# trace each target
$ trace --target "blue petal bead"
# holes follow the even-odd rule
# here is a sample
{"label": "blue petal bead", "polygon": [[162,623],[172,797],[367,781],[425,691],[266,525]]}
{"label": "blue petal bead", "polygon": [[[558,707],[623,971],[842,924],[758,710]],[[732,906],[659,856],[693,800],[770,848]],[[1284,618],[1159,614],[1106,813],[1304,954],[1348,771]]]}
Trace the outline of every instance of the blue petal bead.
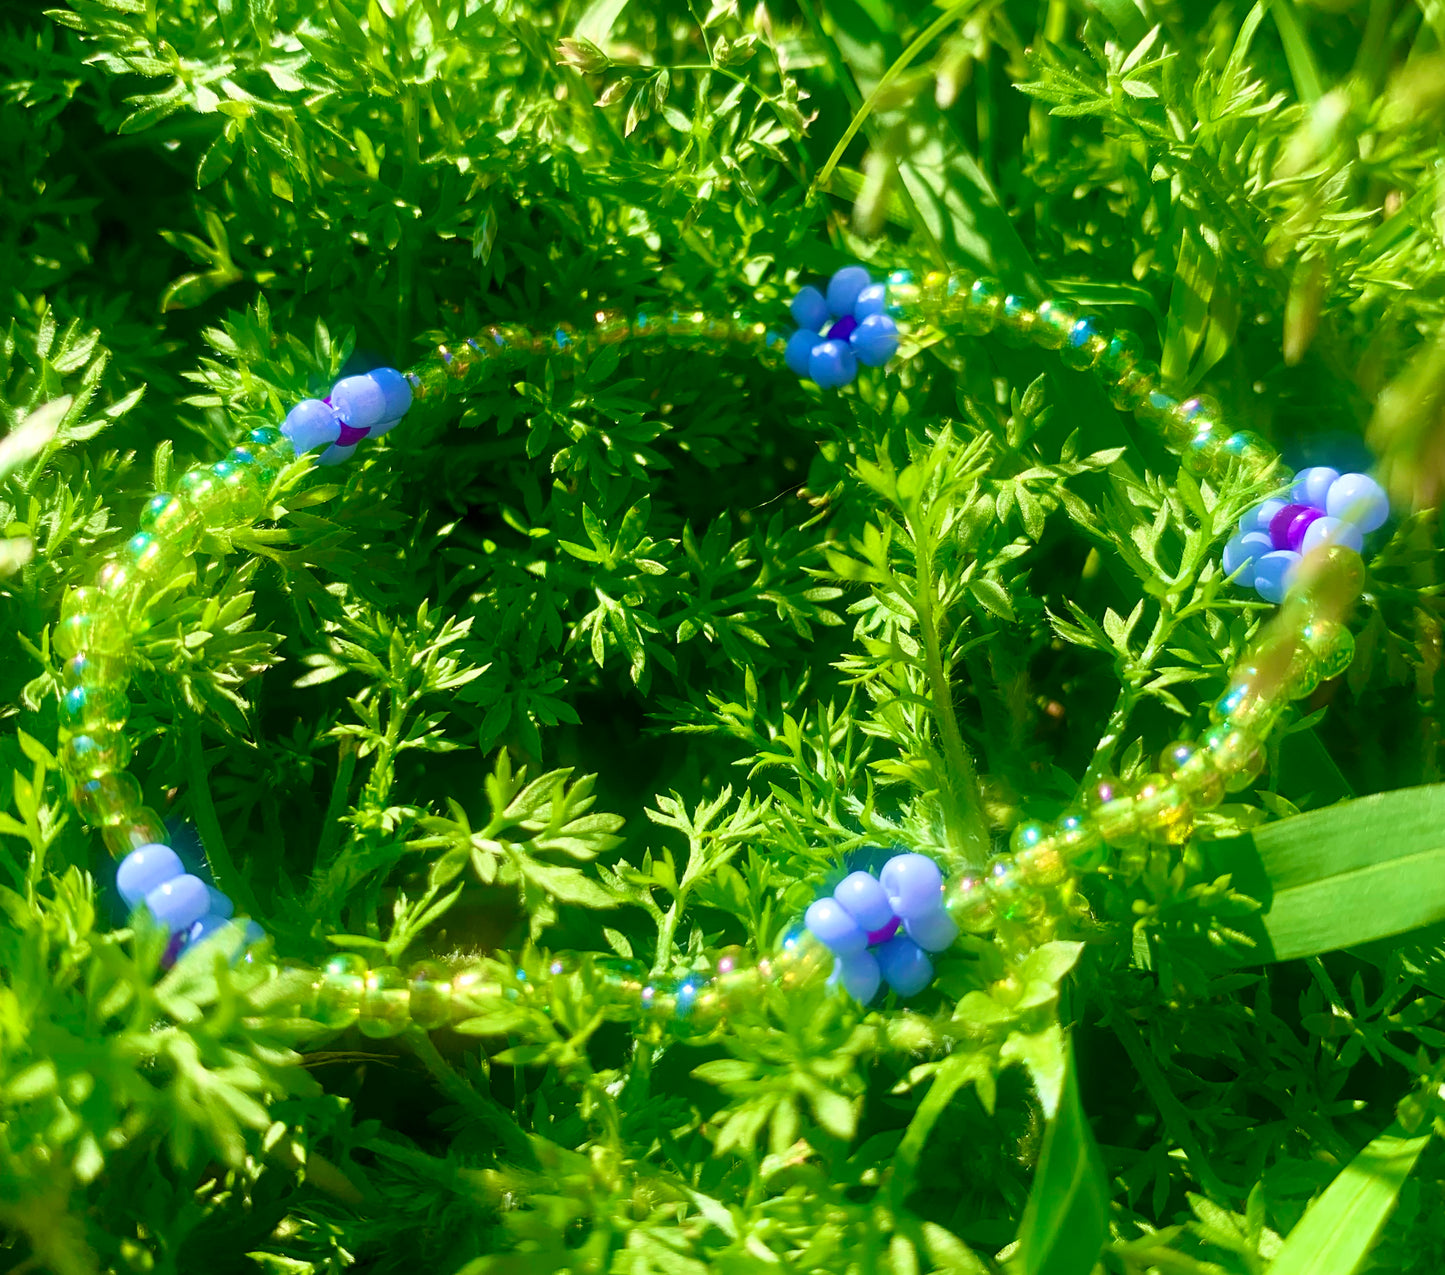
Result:
{"label": "blue petal bead", "polygon": [[850,344],[859,361],[867,366],[876,367],[886,364],[896,352],[899,344],[899,338],[895,321],[887,315],[875,314],[863,319],[850,337]]}
{"label": "blue petal bead", "polygon": [[836,319],[852,313],[860,295],[872,282],[867,270],[860,266],[849,266],[841,269],[834,274],[827,287],[826,301],[828,310]]}
{"label": "blue petal bead", "polygon": [[384,399],[384,411],[382,422],[394,423],[407,413],[413,401],[412,386],[406,377],[395,368],[386,367],[374,369],[366,375],[381,388]]}
{"label": "blue petal bead", "polygon": [[928,986],[933,976],[933,966],[928,956],[914,940],[904,935],[898,935],[875,950],[878,964],[883,978],[895,992],[904,997],[915,995]]}
{"label": "blue petal bead", "polygon": [[837,957],[829,984],[841,985],[846,992],[862,1004],[866,1005],[874,998],[881,984],[882,976],[878,961],[873,953],[866,951]]}
{"label": "blue petal bead", "polygon": [[1369,476],[1351,472],[1340,477],[1329,488],[1325,508],[1329,516],[1353,523],[1366,533],[1374,531],[1384,524],[1389,515],[1389,500],[1383,488]]}
{"label": "blue petal bead", "polygon": [[1291,498],[1293,502],[1325,511],[1329,489],[1340,476],[1339,471],[1327,466],[1315,466],[1299,472],[1291,489]]}
{"label": "blue petal bead", "polygon": [[332,389],[330,397],[332,407],[342,422],[356,429],[368,429],[392,417],[387,411],[387,396],[381,384],[369,374],[343,378]]}
{"label": "blue petal bead", "polygon": [[835,899],[827,898],[815,901],[807,910],[804,920],[809,931],[826,947],[836,955],[847,955],[864,951],[867,946],[867,935],[854,919]]}
{"label": "blue petal bead", "polygon": [[1295,571],[1301,560],[1301,553],[1288,550],[1276,550],[1261,556],[1256,562],[1254,586],[1262,598],[1273,603],[1279,603],[1283,601]]}
{"label": "blue petal bead", "polygon": [[354,444],[347,446],[332,444],[325,449],[317,459],[317,464],[323,466],[333,466],[344,462],[352,458],[358,449],[359,444]]}
{"label": "blue petal bead", "polygon": [[827,323],[829,318],[829,306],[823,295],[815,286],[804,286],[796,295],[790,305],[790,311],[794,320],[802,329],[811,331],[815,334],[819,333]]}
{"label": "blue petal bead", "polygon": [[147,893],[144,903],[156,920],[170,929],[173,934],[186,930],[209,911],[210,899],[205,883],[195,876],[184,874],[162,884]]}
{"label": "blue petal bead", "polygon": [[210,901],[209,908],[209,914],[224,919],[228,919],[234,915],[234,904],[229,897],[213,886],[207,885],[208,896]]}
{"label": "blue petal bead", "polygon": [[835,340],[819,342],[813,349],[809,361],[809,377],[823,388],[839,388],[850,383],[856,377],[857,363],[854,353],[847,343]]}
{"label": "blue petal bead", "polygon": [[925,952],[941,952],[950,947],[958,937],[959,928],[940,904],[935,911],[911,918],[904,922],[905,933]]}
{"label": "blue petal bead", "polygon": [[912,917],[925,915],[937,909],[940,903],[943,885],[942,874],[936,863],[922,854],[904,853],[889,860],[880,873],[880,881],[888,895],[894,914],[906,921]]}
{"label": "blue petal bead", "polygon": [[1240,532],[1259,531],[1267,534],[1272,520],[1289,502],[1279,499],[1270,499],[1251,509],[1242,519],[1239,527]]}
{"label": "blue petal bead", "polygon": [[1273,551],[1273,541],[1267,533],[1260,531],[1248,531],[1237,534],[1225,544],[1221,557],[1224,570],[1227,575],[1233,575],[1236,570],[1244,566],[1244,574],[1239,577],[1239,583],[1253,585],[1253,572],[1247,564],[1255,562],[1266,553]]}
{"label": "blue petal bead", "polygon": [[860,292],[852,310],[852,315],[860,324],[866,318],[872,315],[883,315],[887,305],[887,288],[883,283],[868,285]]}
{"label": "blue petal bead", "polygon": [[319,400],[309,399],[296,404],[288,413],[281,427],[281,431],[291,442],[295,453],[299,456],[319,446],[333,443],[340,435],[341,423],[331,406]]}
{"label": "blue petal bead", "polygon": [[260,924],[253,919],[248,919],[244,922],[243,933],[243,946],[249,946],[260,942],[267,937],[266,932]]}
{"label": "blue petal bead", "polygon": [[1360,554],[1363,550],[1364,533],[1358,525],[1325,515],[1315,520],[1305,531],[1301,544],[1301,552],[1305,554],[1324,545],[1340,545]]}
{"label": "blue petal bead", "polygon": [[187,934],[187,949],[193,947],[204,939],[211,936],[224,929],[231,924],[229,914],[221,915],[211,912],[202,917],[191,926]]}
{"label": "blue petal bead", "polygon": [[810,358],[814,347],[822,342],[816,331],[800,329],[790,336],[784,352],[786,366],[802,379],[810,376]]}
{"label": "blue petal bead", "polygon": [[185,869],[178,855],[168,845],[149,843],[130,852],[119,865],[116,882],[118,891],[128,907],[134,908],[152,891],[166,882],[184,875]]}
{"label": "blue petal bead", "polygon": [[854,920],[866,932],[878,931],[888,924],[894,916],[887,894],[880,882],[868,872],[858,871],[849,875],[834,891],[834,899]]}

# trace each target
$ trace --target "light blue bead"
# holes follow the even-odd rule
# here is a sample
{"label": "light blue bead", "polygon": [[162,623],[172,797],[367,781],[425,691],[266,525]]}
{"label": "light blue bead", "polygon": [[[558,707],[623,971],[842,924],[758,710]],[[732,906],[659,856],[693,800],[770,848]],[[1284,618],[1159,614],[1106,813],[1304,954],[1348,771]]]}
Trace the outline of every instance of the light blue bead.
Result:
{"label": "light blue bead", "polygon": [[866,951],[836,958],[833,972],[829,979],[831,985],[841,985],[847,993],[862,1004],[867,1005],[876,995],[882,980],[879,964],[873,953]]}
{"label": "light blue bead", "polygon": [[815,334],[819,333],[827,323],[829,318],[829,307],[823,295],[815,286],[805,286],[799,290],[790,305],[790,311],[795,322],[804,330],[809,330]]}
{"label": "light blue bead", "polygon": [[1261,556],[1256,562],[1254,586],[1262,598],[1273,603],[1282,603],[1292,581],[1294,573],[1301,560],[1301,553],[1288,550],[1276,550]]}
{"label": "light blue bead", "polygon": [[867,947],[867,937],[865,932],[851,916],[832,898],[824,898],[816,901],[807,909],[804,920],[809,931],[826,947],[836,955],[846,955],[861,952]]}
{"label": "light blue bead", "polygon": [[878,931],[890,923],[894,915],[886,892],[880,882],[868,872],[858,871],[849,875],[834,891],[834,899],[857,923],[866,932]]}
{"label": "light blue bead", "polygon": [[413,401],[412,386],[408,379],[396,369],[387,367],[373,370],[366,375],[379,386],[384,396],[384,413],[381,422],[394,424],[408,411]]}
{"label": "light blue bead", "polygon": [[852,316],[860,322],[871,315],[883,315],[887,304],[887,290],[885,284],[871,284],[860,292],[852,311]]}
{"label": "light blue bead", "polygon": [[1280,499],[1271,499],[1261,503],[1244,515],[1239,526],[1240,532],[1259,531],[1267,534],[1272,518],[1290,502]]}
{"label": "light blue bead", "polygon": [[1376,530],[1388,519],[1390,507],[1388,498],[1382,487],[1366,474],[1350,473],[1342,476],[1330,485],[1325,508],[1329,516],[1353,523],[1366,533]]}
{"label": "light blue bead", "polygon": [[185,870],[181,860],[169,846],[150,842],[130,852],[119,866],[116,883],[118,891],[128,907],[134,908],[153,890],[164,883],[184,874]]}
{"label": "light blue bead", "polygon": [[1273,551],[1273,542],[1267,533],[1260,531],[1248,531],[1236,535],[1227,542],[1221,556],[1225,573],[1232,576],[1238,568],[1245,567],[1244,572],[1238,582],[1248,586],[1253,584],[1253,572],[1247,564],[1258,560],[1263,554]]}
{"label": "light blue bead", "polygon": [[862,291],[870,285],[872,281],[866,269],[860,266],[849,266],[841,269],[833,275],[827,287],[826,300],[828,311],[837,318],[852,314],[856,303]]}
{"label": "light blue bead", "polygon": [[879,967],[883,978],[894,991],[905,997],[914,995],[926,988],[933,978],[933,966],[928,956],[914,940],[904,935],[898,935],[875,950]]}
{"label": "light blue bead", "polygon": [[1301,552],[1305,554],[1324,545],[1340,545],[1361,554],[1363,547],[1364,533],[1358,525],[1325,515],[1315,520],[1305,531],[1301,545]]}
{"label": "light blue bead", "polygon": [[295,453],[299,456],[317,447],[332,443],[339,437],[341,423],[332,407],[320,400],[308,399],[296,404],[288,413],[281,427],[281,431],[291,442]]}
{"label": "light blue bead", "polygon": [[208,896],[210,900],[209,914],[222,918],[231,918],[234,914],[234,904],[229,897],[213,886],[207,885]]}
{"label": "light blue bead", "polygon": [[922,854],[906,853],[892,857],[880,872],[880,881],[888,895],[894,914],[906,921],[912,917],[925,915],[937,909],[941,900],[943,882],[941,872],[936,863]]}
{"label": "light blue bead", "polygon": [[813,348],[809,361],[809,377],[823,388],[839,388],[850,383],[856,377],[857,365],[855,355],[847,343],[835,340],[828,340],[820,343]]}
{"label": "light blue bead", "polygon": [[187,948],[193,948],[204,939],[224,930],[231,924],[230,914],[222,915],[212,912],[202,917],[191,926],[187,935]]}
{"label": "light blue bead", "polygon": [[791,335],[785,348],[784,357],[786,365],[799,377],[806,378],[810,375],[810,357],[815,346],[822,342],[819,336],[814,330],[800,329]]}
{"label": "light blue bead", "polygon": [[168,881],[148,892],[143,902],[156,920],[167,927],[174,934],[187,929],[209,911],[210,899],[205,883],[195,876],[184,874]]}
{"label": "light blue bead", "polygon": [[1315,466],[1299,472],[1291,489],[1291,498],[1294,503],[1302,504],[1322,510],[1326,510],[1326,503],[1330,487],[1341,476],[1338,470],[1324,466]]}
{"label": "light blue bead", "polygon": [[358,449],[359,444],[354,444],[347,446],[340,446],[333,444],[325,449],[317,459],[318,466],[333,466],[344,462],[352,458]]}
{"label": "light blue bead", "polygon": [[950,947],[959,935],[959,928],[940,904],[936,910],[908,920],[903,923],[906,934],[926,952],[941,952]]}
{"label": "light blue bead", "polygon": [[884,314],[874,314],[863,319],[850,337],[850,344],[860,363],[872,367],[884,366],[896,353],[899,343],[897,328],[893,319]]}
{"label": "light blue bead", "polygon": [[246,919],[243,927],[242,946],[247,947],[262,941],[267,937],[266,931],[253,919]]}
{"label": "light blue bead", "polygon": [[342,422],[357,429],[369,429],[374,425],[393,418],[387,413],[387,397],[382,385],[369,374],[344,378],[335,384],[330,395],[331,405]]}

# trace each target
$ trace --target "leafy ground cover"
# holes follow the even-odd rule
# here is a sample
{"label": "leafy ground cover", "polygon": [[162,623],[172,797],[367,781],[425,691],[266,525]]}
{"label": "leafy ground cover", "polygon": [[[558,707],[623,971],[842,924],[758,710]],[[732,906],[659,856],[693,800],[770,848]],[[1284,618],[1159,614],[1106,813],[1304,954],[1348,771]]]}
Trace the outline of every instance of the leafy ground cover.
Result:
{"label": "leafy ground cover", "polygon": [[[0,1220],[6,1269],[59,1272],[977,1272],[1279,1275],[1438,1271],[1445,1262],[1442,958],[1439,516],[1445,395],[1445,9],[1435,0],[1025,2],[722,4],[72,0],[64,9],[0,4],[0,405]],[[1371,554],[1352,667],[1288,713],[1260,783],[1204,816],[1187,847],[1112,858],[1082,883],[1078,912],[1002,1000],[987,945],[964,946],[927,997],[866,1012],[818,989],[765,1001],[708,1035],[603,1021],[581,972],[541,1011],[388,1041],[306,1031],[238,973],[159,970],[160,945],[124,929],[105,857],[71,812],[55,762],[59,599],[130,534],[147,494],[351,366],[400,365],[487,322],[582,323],[597,307],[683,306],[780,318],[794,289],[850,262],[977,271],[1086,304],[1143,336],[1175,392],[1205,390],[1298,463],[1380,464],[1400,512]],[[1165,742],[1204,725],[1224,674],[1267,608],[1221,582],[1217,549],[1257,489],[1203,485],[1053,356],[918,333],[895,369],[834,395],[704,349],[530,367],[443,411],[422,411],[346,470],[282,493],[274,521],[206,544],[197,572],[157,598],[139,645],[130,729],[150,804],[196,830],[219,880],[298,962],[350,949],[377,963],[547,948],[635,955],[661,975],[739,943],[762,948],[868,846],[913,845],[960,865],[1023,819],[1057,817],[1091,767],[1142,774]]]}

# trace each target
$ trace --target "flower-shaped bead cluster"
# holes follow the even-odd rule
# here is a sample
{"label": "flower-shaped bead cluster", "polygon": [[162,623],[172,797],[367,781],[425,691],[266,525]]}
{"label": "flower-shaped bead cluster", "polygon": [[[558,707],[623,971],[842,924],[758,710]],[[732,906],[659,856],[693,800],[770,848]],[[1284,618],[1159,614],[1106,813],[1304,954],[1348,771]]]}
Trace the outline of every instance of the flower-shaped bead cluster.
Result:
{"label": "flower-shaped bead cluster", "polygon": [[1377,481],[1361,473],[1342,473],[1324,466],[1305,469],[1297,475],[1288,500],[1272,499],[1261,503],[1245,515],[1235,536],[1228,541],[1222,555],[1224,570],[1230,576],[1239,571],[1238,583],[1254,587],[1267,602],[1282,602],[1303,555],[1322,545],[1339,545],[1361,553],[1364,535],[1379,528],[1389,516],[1389,499]]}
{"label": "flower-shaped bead cluster", "polygon": [[331,465],[350,459],[362,439],[380,437],[396,425],[412,404],[412,386],[407,377],[393,368],[380,368],[358,376],[346,377],[336,383],[326,400],[303,400],[291,409],[281,427],[298,456],[319,446],[326,447],[318,459],[318,464]]}
{"label": "flower-shaped bead cluster", "polygon": [[850,265],[835,273],[823,293],[813,286],[804,286],[792,301],[790,310],[799,327],[790,337],[785,348],[785,360],[791,371],[826,388],[840,388],[856,378],[858,364],[877,367],[886,363],[897,350],[899,339],[896,324],[886,312],[886,285],[873,282],[865,268]]}
{"label": "flower-shaped bead cluster", "polygon": [[853,872],[837,887],[832,896],[815,901],[804,916],[807,929],[837,957],[832,979],[860,1002],[868,1004],[884,981],[902,997],[922,992],[934,975],[928,953],[944,951],[960,932],[944,908],[942,874],[931,858],[910,852],[890,858],[877,878],[864,871]]}
{"label": "flower-shaped bead cluster", "polygon": [[[134,850],[122,860],[117,873],[117,889],[127,906],[133,910],[144,904],[154,918],[168,929],[173,938],[164,958],[169,964],[186,948],[194,945],[232,922],[235,907],[229,897],[198,877],[188,873],[176,852],[165,844],[151,843]],[[246,921],[246,943],[257,941],[265,934],[254,921]]]}

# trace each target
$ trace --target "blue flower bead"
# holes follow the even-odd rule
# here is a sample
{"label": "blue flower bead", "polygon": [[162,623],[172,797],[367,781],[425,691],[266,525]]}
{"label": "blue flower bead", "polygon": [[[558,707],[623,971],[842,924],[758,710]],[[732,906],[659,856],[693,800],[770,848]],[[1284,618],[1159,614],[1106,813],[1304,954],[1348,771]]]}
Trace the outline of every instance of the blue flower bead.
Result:
{"label": "blue flower bead", "polygon": [[178,855],[168,846],[151,842],[130,852],[122,862],[117,872],[117,889],[125,903],[132,908],[138,906],[150,892],[163,884],[184,874],[185,869]]}
{"label": "blue flower bead", "polygon": [[822,388],[839,388],[851,382],[857,374],[857,360],[850,346],[845,341],[827,340],[813,347],[809,361],[809,376]]}
{"label": "blue flower bead", "polygon": [[878,931],[887,926],[895,917],[887,893],[879,881],[868,872],[858,871],[849,875],[834,891],[834,899],[857,923],[866,932]]}
{"label": "blue flower bead", "polygon": [[929,957],[915,941],[905,935],[898,935],[877,949],[877,962],[883,978],[894,991],[905,997],[912,996],[923,990],[932,980],[933,968]]}
{"label": "blue flower bead", "polygon": [[891,858],[880,874],[880,881],[887,893],[894,913],[905,921],[931,913],[940,905],[943,885],[941,871],[932,860],[921,854],[909,853]]}
{"label": "blue flower bead", "polygon": [[309,399],[296,404],[288,413],[281,427],[281,431],[291,442],[295,453],[299,456],[320,446],[335,443],[341,432],[341,422],[331,406],[319,400]]}
{"label": "blue flower bead", "polygon": [[843,267],[834,274],[828,285],[826,296],[827,308],[834,317],[841,318],[851,315],[862,291],[870,286],[872,281],[866,269],[860,266]]}
{"label": "blue flower bead", "polygon": [[823,295],[816,287],[804,286],[797,294],[790,305],[790,311],[799,328],[816,334],[821,332],[829,320],[829,307]]}
{"label": "blue flower bead", "polygon": [[1329,487],[1324,509],[1328,515],[1356,525],[1365,533],[1377,530],[1389,517],[1389,500],[1382,487],[1366,474],[1353,473],[1340,476]]}
{"label": "blue flower bead", "polygon": [[833,897],[816,900],[808,909],[804,919],[809,931],[826,947],[836,955],[843,956],[864,952],[868,945],[867,934],[854,918]]}
{"label": "blue flower bead", "polygon": [[824,388],[840,388],[855,379],[858,365],[883,366],[896,354],[899,338],[896,322],[886,313],[887,291],[885,285],[872,283],[865,268],[854,266],[840,269],[829,282],[826,295],[810,285],[799,290],[789,307],[799,328],[788,338],[784,352],[785,364],[801,378],[811,379]]}
{"label": "blue flower bead", "polygon": [[841,987],[861,1004],[867,1005],[878,992],[882,979],[878,958],[870,950],[837,957],[829,983]]}

